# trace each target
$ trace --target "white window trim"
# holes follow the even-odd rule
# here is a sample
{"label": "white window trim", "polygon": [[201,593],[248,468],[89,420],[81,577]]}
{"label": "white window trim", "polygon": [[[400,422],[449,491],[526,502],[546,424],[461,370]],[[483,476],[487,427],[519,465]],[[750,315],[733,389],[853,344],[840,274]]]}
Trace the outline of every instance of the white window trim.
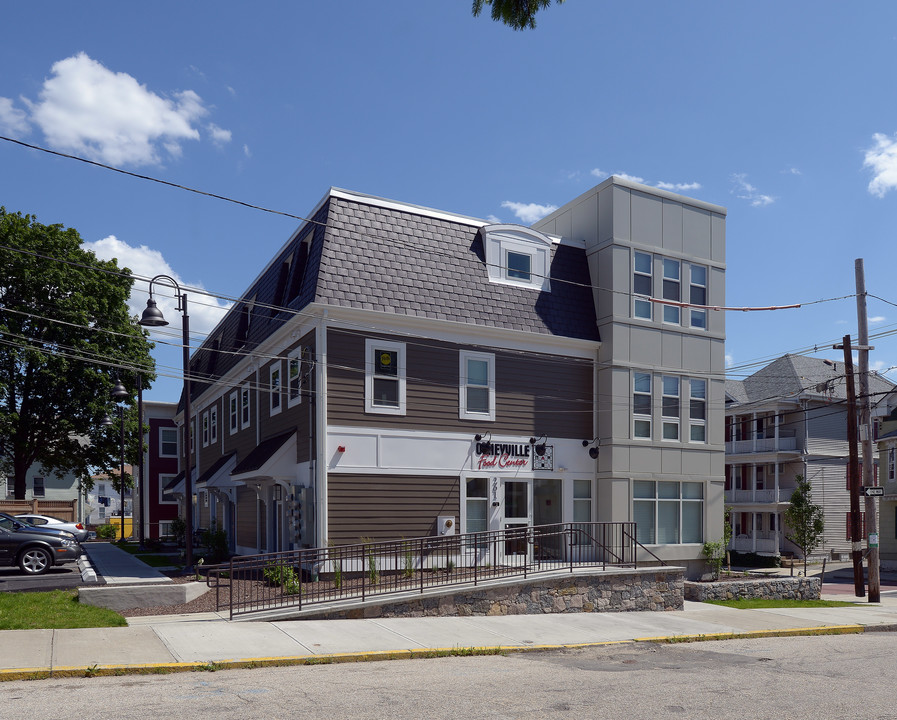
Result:
{"label": "white window trim", "polygon": [[239,390],[234,390],[229,397],[229,433],[232,435],[239,431],[240,409],[240,403]]}
{"label": "white window trim", "polygon": [[[700,287],[704,289],[705,305],[708,299],[709,268],[704,265],[688,262],[686,265],[688,269],[688,301],[691,302],[691,295],[692,287]],[[697,308],[687,308],[688,326],[698,330],[707,331],[709,324],[709,313],[707,309]],[[705,275],[705,280],[704,284],[692,282],[693,268],[698,267],[704,269]],[[703,327],[692,323],[692,317],[694,313],[703,313],[704,321]]]}
{"label": "white window trim", "polygon": [[158,502],[162,505],[177,505],[177,499],[171,500],[164,500],[164,489],[176,476],[176,474],[160,473],[158,476]]}
{"label": "white window trim", "polygon": [[[633,299],[632,312],[633,317],[641,320],[650,321],[654,320],[654,304],[651,300],[655,285],[654,278],[654,255],[638,251],[633,251],[632,262],[632,295]],[[635,287],[635,276],[647,277],[651,285],[652,294],[644,295],[636,292]],[[650,272],[646,273],[636,270],[636,258],[639,254],[645,256],[649,259],[650,267]],[[641,302],[647,303],[648,311],[648,317],[636,314],[636,303]]]}
{"label": "white window trim", "polygon": [[[459,419],[467,419],[489,421],[495,421],[495,354],[466,351],[460,351],[459,356]],[[488,371],[489,413],[476,412],[467,410],[467,363],[468,359],[487,361]]]}
{"label": "white window trim", "polygon": [[[287,363],[286,382],[284,384],[286,388],[286,394],[287,406],[291,408],[302,403],[302,376],[303,372],[302,351],[303,347],[297,347],[288,354]],[[292,378],[290,374],[294,361],[297,365],[298,369],[299,387],[299,391],[295,397],[292,396]]]}
{"label": "white window trim", "polygon": [[[278,415],[282,410],[284,401],[283,392],[283,364],[280,360],[276,360],[269,368],[269,383],[270,395],[269,408],[270,416]],[[277,377],[277,383],[275,386],[275,374]]]}
{"label": "white window trim", "polygon": [[[661,260],[661,277],[660,298],[672,302],[682,302],[682,286],[683,262],[675,258],[663,257]],[[661,320],[663,324],[682,326],[683,307],[676,305],[662,304]],[[665,284],[668,282],[674,282],[678,287],[678,299],[666,298],[665,293]],[[666,271],[666,262],[675,263],[678,268],[678,272],[677,277],[667,276]],[[667,310],[675,310],[677,319],[674,321],[666,319]]]}
{"label": "white window trim", "polygon": [[201,425],[202,429],[202,448],[208,447],[210,434],[209,412],[205,411],[202,415]]}
{"label": "white window trim", "polygon": [[[708,442],[707,433],[707,414],[708,402],[707,398],[708,388],[708,384],[706,380],[699,378],[688,378],[687,380],[689,389],[688,406],[689,417],[687,442],[695,444],[705,444]],[[704,418],[693,418],[691,415],[691,408],[692,400],[698,400],[702,402],[704,407]],[[696,397],[692,393],[692,383],[696,381],[704,382],[704,394],[703,398]],[[698,426],[704,427],[704,440],[693,440],[691,436],[691,429]]]}
{"label": "white window trim", "polygon": [[[251,427],[252,411],[252,402],[249,383],[245,383],[240,387],[239,404],[239,412],[240,428],[245,429]],[[244,413],[244,406],[247,411]],[[244,398],[246,399],[245,405]]]}
{"label": "white window trim", "polygon": [[[552,241],[544,234],[526,227],[508,224],[485,226],[482,231],[486,257],[488,279],[492,282],[543,291],[550,292],[550,265]],[[531,256],[530,280],[508,277],[507,260],[507,251]]]}
{"label": "white window trim", "polygon": [[[365,342],[365,413],[396,415],[404,416],[406,412],[406,361],[405,344],[389,341],[367,338]],[[398,407],[390,407],[374,405],[373,401],[374,371],[375,365],[372,358],[372,353],[375,348],[396,352],[399,367],[397,372],[398,392]]]}
{"label": "white window trim", "polygon": [[[179,447],[180,434],[177,427],[160,427],[158,438],[159,443],[158,447],[159,449],[158,456],[161,458],[177,458],[180,456]],[[176,450],[174,454],[166,453],[162,451],[165,444],[163,440],[163,436],[166,431],[174,433],[174,442]]]}
{"label": "white window trim", "polygon": [[210,417],[209,427],[210,445],[216,444],[218,439],[218,421],[217,404],[209,409]]}
{"label": "white window trim", "polygon": [[[661,431],[660,438],[662,442],[682,442],[682,424],[681,420],[682,410],[682,387],[684,378],[674,375],[661,375]],[[665,414],[664,401],[668,398],[675,398],[678,410],[678,415],[674,416]],[[675,395],[666,394],[666,387],[664,382],[667,378],[676,380],[677,391]],[[666,438],[664,429],[668,426],[676,426],[676,438]]]}
{"label": "white window trim", "polygon": [[[654,422],[653,418],[654,402],[654,377],[652,373],[641,371],[633,371],[631,379],[631,389],[633,401],[632,416],[633,420],[632,431],[632,439],[642,441],[648,441],[652,440],[654,433]],[[636,395],[649,396],[649,414],[636,414],[634,405]],[[649,379],[649,386],[650,390],[647,393],[642,391],[636,391],[635,386],[635,379],[636,375],[647,375]],[[637,421],[648,422],[648,436],[637,435],[635,431],[635,424]]]}

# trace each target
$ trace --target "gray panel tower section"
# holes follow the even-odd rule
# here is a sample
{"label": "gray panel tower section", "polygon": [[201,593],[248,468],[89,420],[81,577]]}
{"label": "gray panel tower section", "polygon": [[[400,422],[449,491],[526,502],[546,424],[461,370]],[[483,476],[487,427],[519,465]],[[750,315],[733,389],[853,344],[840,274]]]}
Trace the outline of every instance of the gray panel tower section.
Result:
{"label": "gray panel tower section", "polygon": [[[705,328],[664,322],[662,305],[652,301],[651,319],[635,318],[633,295],[633,264],[636,251],[651,255],[653,298],[663,298],[663,259],[678,260],[683,268],[693,263],[707,268],[706,305],[725,306],[725,208],[613,176],[535,224],[534,229],[585,243],[601,342],[597,369],[599,459],[598,464],[598,521],[620,521],[632,518],[632,480],[703,481],[705,490],[704,540],[718,540],[722,535],[724,475],[724,362],[725,312],[708,310]],[[687,386],[689,377],[707,379],[706,443],[689,442],[688,422],[689,400],[684,386],[679,401],[683,419],[679,442],[662,439],[662,376],[679,376]],[[649,440],[633,437],[633,372],[646,372],[652,375],[652,435]],[[663,546],[658,554],[666,560],[684,561],[701,559],[700,546]],[[683,277],[681,301],[689,301],[688,285]]]}

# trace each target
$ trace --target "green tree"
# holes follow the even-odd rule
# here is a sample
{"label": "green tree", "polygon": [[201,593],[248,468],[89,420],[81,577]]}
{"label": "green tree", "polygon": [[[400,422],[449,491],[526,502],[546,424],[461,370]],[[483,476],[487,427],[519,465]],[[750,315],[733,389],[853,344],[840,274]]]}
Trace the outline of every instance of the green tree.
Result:
{"label": "green tree", "polygon": [[[141,369],[145,388],[152,382],[154,367],[146,334],[129,315],[126,303],[133,283],[128,270],[117,266],[117,261],[103,261],[81,247],[82,240],[75,229],[37,223],[33,217],[0,209],[0,432],[0,468],[13,477],[15,498],[25,499],[27,471],[36,462],[47,472],[58,475],[73,472],[88,487],[90,472],[111,472],[119,468],[120,426],[109,395],[117,378],[130,393],[125,414],[126,460],[134,458],[138,437],[135,407],[137,368]],[[108,412],[114,424],[103,428],[98,421]]]}
{"label": "green tree", "polygon": [[807,572],[807,558],[819,545],[822,541],[824,528],[824,515],[821,507],[812,503],[810,483],[802,475],[796,476],[797,486],[790,499],[790,505],[783,515],[788,528],[785,536],[802,551],[804,563],[804,577]]}
{"label": "green tree", "polygon": [[[502,22],[516,30],[533,29],[536,25],[535,17],[538,11],[547,8],[552,4],[552,0],[473,0],[472,13],[477,17],[481,14],[485,5],[491,5],[491,16],[493,20]],[[559,5],[565,0],[557,0]]]}

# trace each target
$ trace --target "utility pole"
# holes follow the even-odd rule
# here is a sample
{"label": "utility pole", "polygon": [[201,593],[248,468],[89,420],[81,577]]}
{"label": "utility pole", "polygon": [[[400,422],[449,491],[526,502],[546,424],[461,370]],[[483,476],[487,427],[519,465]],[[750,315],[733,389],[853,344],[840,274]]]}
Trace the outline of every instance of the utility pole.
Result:
{"label": "utility pole", "polygon": [[865,597],[865,589],[862,564],[862,546],[859,505],[860,484],[859,479],[859,464],[857,442],[857,427],[856,396],[850,334],[843,336],[842,346],[844,354],[847,396],[847,429],[849,452],[848,472],[850,503],[850,529],[855,590],[856,597]]}
{"label": "utility pole", "polygon": [[[871,400],[869,386],[868,354],[872,347],[868,345],[868,329],[863,259],[856,259],[855,265],[858,323],[858,348],[859,390],[858,412],[860,440],[862,444],[863,470],[863,487],[871,487],[877,484],[874,474],[874,464],[871,416]],[[876,502],[874,497],[865,495],[865,524],[867,543],[869,602],[880,603],[880,590],[879,559]]]}

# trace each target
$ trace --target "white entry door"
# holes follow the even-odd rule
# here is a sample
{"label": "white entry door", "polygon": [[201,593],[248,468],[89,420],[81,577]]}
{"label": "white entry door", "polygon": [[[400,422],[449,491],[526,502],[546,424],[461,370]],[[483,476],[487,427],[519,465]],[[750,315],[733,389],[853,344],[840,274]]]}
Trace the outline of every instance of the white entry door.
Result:
{"label": "white entry door", "polygon": [[503,510],[501,518],[501,529],[505,531],[504,555],[510,560],[530,557],[532,550],[527,529],[532,523],[532,483],[526,480],[513,480],[505,479],[504,483]]}

